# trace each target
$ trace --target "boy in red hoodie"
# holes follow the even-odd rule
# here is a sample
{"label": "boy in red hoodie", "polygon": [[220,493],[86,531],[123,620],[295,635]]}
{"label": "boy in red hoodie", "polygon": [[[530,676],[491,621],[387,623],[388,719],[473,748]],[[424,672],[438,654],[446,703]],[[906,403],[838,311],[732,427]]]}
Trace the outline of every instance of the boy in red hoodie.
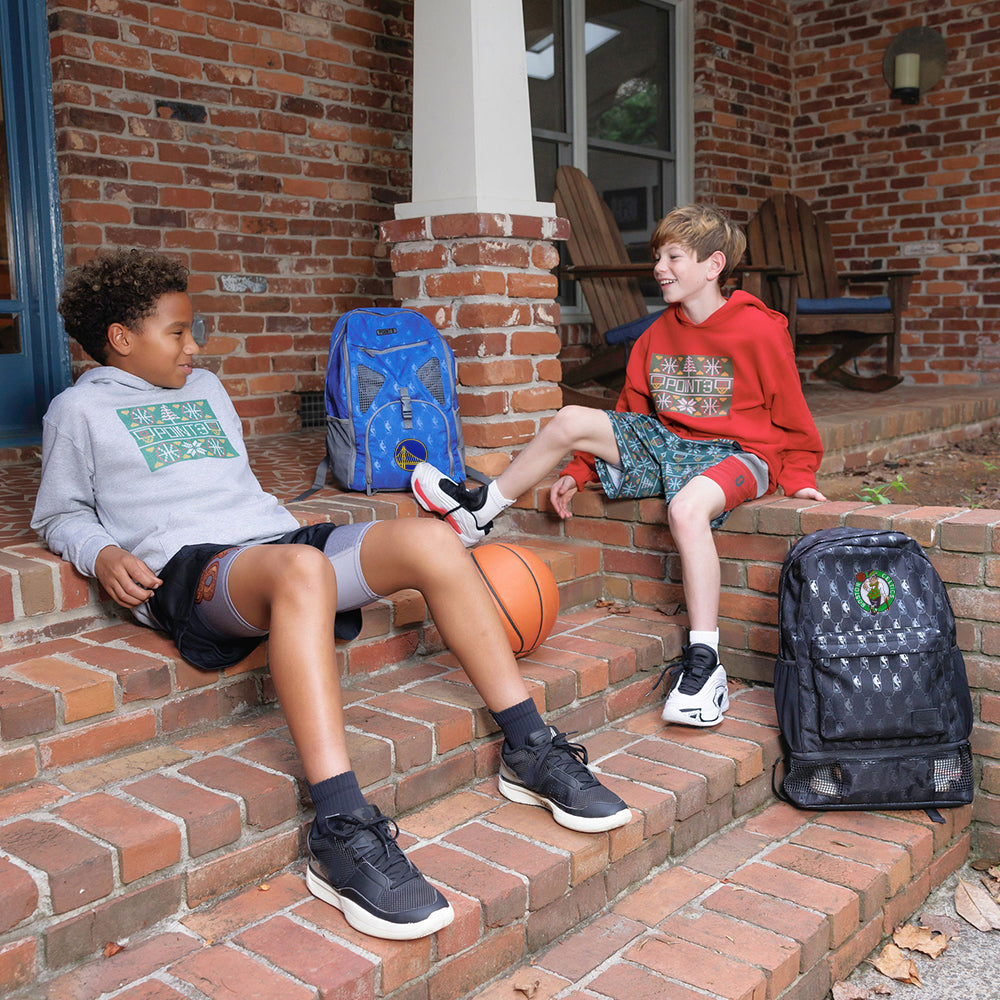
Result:
{"label": "boy in red hoodie", "polygon": [[598,479],[609,499],[665,496],[670,530],[679,552],[690,631],[663,708],[663,720],[697,726],[715,726],[729,705],[726,673],[718,658],[719,560],[711,532],[737,504],[780,488],[790,497],[824,500],[814,480],[823,451],[818,432],[804,400],[785,318],[742,289],[725,298],[721,288],[745,252],[745,236],[724,215],[704,205],[676,208],[659,223],[650,240],[655,276],[667,307],[632,347],[623,389],[613,412],[577,406],[564,406],[496,480],[471,492],[425,462],[415,468],[411,486],[420,505],[443,516],[469,546],[483,538],[497,515],[556,468],[565,454],[575,452],[549,493],[559,517],[570,518],[572,497],[588,483]]}

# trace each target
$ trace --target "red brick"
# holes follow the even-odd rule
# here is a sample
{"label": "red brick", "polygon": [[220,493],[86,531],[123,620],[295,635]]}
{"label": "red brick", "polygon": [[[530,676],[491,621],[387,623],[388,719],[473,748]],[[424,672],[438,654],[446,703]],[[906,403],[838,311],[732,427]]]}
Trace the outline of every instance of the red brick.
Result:
{"label": "red brick", "polygon": [[424,874],[436,881],[449,886],[480,902],[483,909],[483,924],[488,927],[502,927],[520,920],[527,910],[527,890],[522,880],[498,867],[436,844],[409,851],[408,855]]}
{"label": "red brick", "polygon": [[180,769],[180,773],[204,785],[242,797],[245,803],[247,819],[249,823],[261,829],[268,829],[296,815],[299,806],[294,781],[228,757],[214,756],[190,764]]}
{"label": "red brick", "polygon": [[48,968],[57,968],[76,963],[101,951],[106,943],[141,935],[141,932],[176,914],[181,905],[181,878],[176,876],[157,882],[148,882],[125,895],[120,895],[79,912],[59,923],[49,922],[44,933]]}
{"label": "red brick", "polygon": [[828,915],[831,935],[831,946],[839,946],[860,926],[860,903],[857,895],[844,887],[832,884],[788,870],[758,863],[752,863],[741,868],[730,876],[730,884],[747,887],[767,896],[771,896],[797,903],[808,901],[809,908]]}
{"label": "red brick", "polygon": [[536,967],[540,966],[557,974],[572,982],[578,982],[614,955],[646,930],[645,926],[617,915],[608,914],[587,925],[547,951]]}
{"label": "red brick", "polygon": [[274,835],[189,869],[186,876],[188,905],[193,907],[262,878],[269,876],[297,860],[299,856],[299,835],[297,829]]}
{"label": "red brick", "polygon": [[59,808],[58,815],[88,832],[114,845],[118,851],[121,880],[127,883],[177,863],[181,856],[181,838],[179,829],[175,824],[152,813],[103,793],[97,793],[77,800]]}
{"label": "red brick", "polygon": [[663,975],[704,991],[736,1000],[764,1000],[766,989],[765,975],[749,964],[725,958],[714,949],[710,950],[689,943],[669,934],[645,940],[625,953],[627,959],[651,969]]}
{"label": "red brick", "polygon": [[602,763],[602,772],[611,775],[615,775],[671,791],[677,801],[677,819],[681,821],[699,813],[707,804],[707,782],[702,776],[689,773],[676,768],[654,763],[628,754],[618,754]]}
{"label": "red brick", "polygon": [[[129,943],[128,947],[112,956],[88,963],[57,978],[48,987],[47,1000],[78,1000],[83,997],[99,997],[120,988],[121,984],[134,981],[166,968],[173,962],[199,948],[201,943],[187,935],[175,932],[158,935],[143,941]],[[165,984],[156,982],[119,995],[134,1000],[166,1000],[181,996],[175,992],[148,992],[154,986],[169,990]]]}
{"label": "red brick", "polygon": [[204,949],[173,964],[170,968],[171,974],[199,990],[212,1000],[229,1000],[235,992],[244,1000],[274,1000],[279,997],[283,1000],[315,1000],[314,991],[275,971],[253,957],[225,944]]}
{"label": "red brick", "polygon": [[707,994],[667,980],[660,974],[642,966],[623,963],[617,963],[612,965],[589,984],[600,995],[609,997],[613,1000],[703,1000]]}
{"label": "red brick", "polygon": [[37,943],[34,938],[27,938],[19,941],[15,941],[0,947],[0,991],[11,992],[36,980],[36,969]]}
{"label": "red brick", "polygon": [[368,704],[384,711],[420,721],[427,722],[433,725],[437,752],[440,754],[469,743],[472,737],[472,718],[470,712],[405,693],[392,692],[369,700]]}
{"label": "red brick", "polygon": [[887,897],[888,878],[886,872],[873,864],[863,863],[814,850],[799,847],[794,844],[785,844],[777,847],[766,856],[767,862],[826,882],[844,886],[858,894],[860,901],[860,921],[866,924],[881,908]]}
{"label": "red brick", "polygon": [[428,1000],[452,1000],[469,992],[507,968],[524,955],[524,943],[523,932],[519,926],[501,929],[489,935],[474,947],[438,966],[428,983]]}
{"label": "red brick", "polygon": [[235,939],[235,943],[288,973],[294,978],[317,988],[322,1000],[351,1000],[375,996],[377,965],[369,959],[315,931],[296,923],[284,916],[278,916],[245,931]]}
{"label": "red brick", "polygon": [[32,878],[27,872],[11,863],[0,855],[0,897],[4,902],[3,908],[0,912],[0,933],[6,932],[30,916],[34,911],[38,902],[38,891]]}
{"label": "red brick", "polygon": [[614,907],[613,912],[653,927],[672,913],[711,887],[716,882],[713,878],[678,867],[674,867],[654,876],[649,882],[636,889]]}
{"label": "red brick", "polygon": [[54,913],[61,913],[95,901],[110,893],[114,886],[111,853],[85,837],[51,823],[45,823],[25,819],[8,824],[0,829],[0,837],[5,851],[44,871],[48,877],[50,895]]}
{"label": "red brick", "polygon": [[43,741],[41,751],[43,764],[47,767],[61,767],[97,758],[112,752],[134,746],[152,739],[156,734],[156,718],[150,709],[125,717],[113,718],[107,721],[76,729],[64,735],[55,736]]}
{"label": "red brick", "polygon": [[196,857],[237,840],[241,836],[242,828],[239,807],[233,800],[176,778],[162,775],[152,775],[125,787],[128,793],[181,818],[185,824],[188,854],[192,857]]}
{"label": "red brick", "polygon": [[527,880],[528,910],[536,910],[562,897],[569,884],[569,863],[563,855],[479,823],[471,823],[454,830],[444,840],[506,869],[519,873]]}
{"label": "red brick", "polygon": [[702,906],[706,909],[726,914],[739,920],[771,931],[797,941],[800,946],[800,972],[805,972],[824,958],[829,948],[830,930],[828,921],[809,907],[807,899],[798,904],[772,898],[734,885],[720,885],[702,901]]}
{"label": "red brick", "polygon": [[56,701],[53,693],[5,676],[0,676],[0,736],[5,740],[12,740],[48,731],[54,728],[56,721]]}

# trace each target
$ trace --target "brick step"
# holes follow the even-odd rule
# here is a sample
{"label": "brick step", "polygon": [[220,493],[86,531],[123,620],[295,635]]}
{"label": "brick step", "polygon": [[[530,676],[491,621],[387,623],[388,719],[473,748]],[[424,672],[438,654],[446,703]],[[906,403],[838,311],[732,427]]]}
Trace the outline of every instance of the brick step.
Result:
{"label": "brick step", "polygon": [[[379,941],[352,931],[337,910],[310,897],[297,853],[304,827],[302,816],[261,842],[218,859],[212,869],[191,864],[169,877],[151,877],[128,897],[83,908],[65,920],[51,919],[33,936],[18,926],[0,946],[1,983],[12,1000],[97,1000],[100,996],[203,1000],[228,995],[293,998],[342,997],[394,1000],[500,1000],[504,998],[666,997],[732,1000],[819,1000],[963,861],[968,849],[970,809],[945,811],[945,824],[932,824],[923,813],[806,813],[772,801],[769,772],[779,748],[769,691],[739,688],[723,725],[709,731],[661,725],[658,704],[617,720],[587,740],[594,762],[635,811],[632,824],[607,834],[581,835],[559,828],[544,810],[510,803],[498,795],[495,777],[495,743],[484,749],[477,779],[400,818],[406,851],[445,892],[456,911],[455,923],[428,940],[398,943]],[[125,946],[118,954],[101,957],[107,943]],[[15,887],[7,891],[8,911],[18,900]]]}
{"label": "brick step", "polygon": [[[270,704],[268,676],[258,670],[221,679],[191,671],[202,688],[140,704],[136,710],[37,739],[10,740],[0,760],[8,789],[0,798],[0,879],[14,901],[0,920],[0,943],[32,934],[46,941],[46,963],[66,961],[64,953],[47,945],[51,936],[73,936],[95,925],[94,908],[116,927],[143,926],[171,915],[183,899],[190,907],[298,858],[300,831],[310,815],[298,759],[279,711]],[[437,649],[379,670],[347,676],[345,699],[350,753],[365,793],[390,816],[412,811],[497,771],[496,725],[450,653]],[[637,609],[628,617],[589,607],[562,616],[548,641],[519,663],[532,695],[551,721],[584,737],[640,706],[661,663],[679,652],[681,627],[658,613]],[[168,643],[151,631],[136,628],[141,640]],[[110,647],[87,646],[106,660]],[[190,669],[179,663],[175,677]]]}
{"label": "brick step", "polygon": [[970,386],[957,390],[934,395],[919,391],[921,387],[908,387],[908,392],[887,394],[876,400],[859,397],[856,412],[846,414],[839,406],[830,414],[824,413],[823,394],[810,404],[824,447],[824,455],[820,470],[824,474],[865,467],[870,464],[915,455],[991,432],[1000,426],[1000,397],[993,386]]}

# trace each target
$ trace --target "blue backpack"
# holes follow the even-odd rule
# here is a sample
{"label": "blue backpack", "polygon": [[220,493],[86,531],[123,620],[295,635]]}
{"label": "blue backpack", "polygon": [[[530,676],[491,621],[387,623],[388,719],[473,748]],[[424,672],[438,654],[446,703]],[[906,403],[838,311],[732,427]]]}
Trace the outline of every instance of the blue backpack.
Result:
{"label": "blue backpack", "polygon": [[409,489],[411,472],[420,461],[429,461],[459,483],[465,479],[464,447],[457,405],[455,357],[452,350],[429,320],[414,310],[389,308],[358,308],[341,316],[332,333],[325,382],[325,406],[327,417],[326,454],[317,471],[312,488],[296,499],[302,499],[324,486],[328,467],[341,488],[367,492]]}

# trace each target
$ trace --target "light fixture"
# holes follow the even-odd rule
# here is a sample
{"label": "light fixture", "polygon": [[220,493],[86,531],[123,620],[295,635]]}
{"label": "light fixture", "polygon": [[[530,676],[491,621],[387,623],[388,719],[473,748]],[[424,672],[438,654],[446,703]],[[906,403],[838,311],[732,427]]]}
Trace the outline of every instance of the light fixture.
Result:
{"label": "light fixture", "polygon": [[883,60],[883,75],[890,88],[890,96],[910,105],[918,103],[920,96],[938,83],[943,75],[947,59],[947,47],[941,34],[933,29],[920,27],[906,28],[893,39],[887,48]]}

